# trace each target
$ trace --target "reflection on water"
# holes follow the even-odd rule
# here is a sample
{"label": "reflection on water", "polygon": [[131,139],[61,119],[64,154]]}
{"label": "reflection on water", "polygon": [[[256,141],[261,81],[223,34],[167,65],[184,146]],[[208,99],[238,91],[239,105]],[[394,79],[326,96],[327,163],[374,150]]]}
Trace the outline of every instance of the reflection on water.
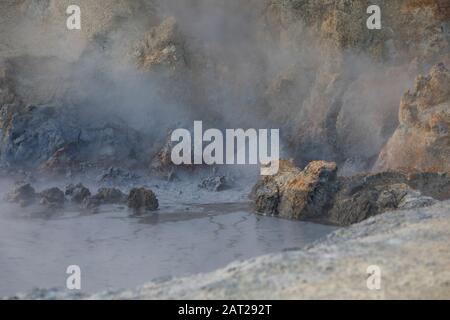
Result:
{"label": "reflection on water", "polygon": [[134,287],[150,280],[209,271],[222,267],[234,260],[242,259],[301,246],[318,239],[335,228],[296,221],[291,221],[251,214],[247,203],[232,203],[230,204],[182,205],[164,207],[156,214],[132,217],[124,208],[116,207],[106,208],[98,215],[79,215],[79,213],[65,213],[50,219],[26,218],[18,212],[12,215],[1,214],[0,223],[0,296],[13,294],[30,290],[35,287],[64,287],[66,279],[65,271],[68,265],[80,265],[82,272],[82,290],[86,292],[94,292],[103,290]]}

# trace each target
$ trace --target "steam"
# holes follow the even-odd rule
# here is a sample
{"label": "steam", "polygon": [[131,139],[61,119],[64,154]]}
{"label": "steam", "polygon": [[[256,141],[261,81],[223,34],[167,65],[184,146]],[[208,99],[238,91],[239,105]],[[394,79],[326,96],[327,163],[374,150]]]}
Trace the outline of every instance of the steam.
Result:
{"label": "steam", "polygon": [[[271,31],[263,17],[270,1],[211,0],[125,1],[80,1],[83,30],[77,33],[65,30],[65,9],[70,1],[39,0],[33,1],[23,0],[20,6],[7,1],[2,5],[10,17],[15,14],[19,24],[4,18],[7,33],[1,33],[1,37],[15,40],[5,42],[12,46],[3,58],[15,65],[17,90],[28,104],[55,104],[61,107],[75,107],[85,119],[119,119],[132,128],[144,133],[149,144],[155,148],[165,139],[168,130],[189,125],[195,120],[201,120],[212,128],[280,128],[283,147],[282,154],[296,158],[301,164],[318,159],[333,160],[343,164],[348,158],[360,158],[367,162],[367,168],[396,127],[398,105],[401,96],[413,78],[406,67],[377,62],[363,54],[352,52],[325,52],[323,44],[316,35],[299,22],[281,35]],[[142,71],[137,69],[133,48],[149,30],[171,15],[175,18],[183,40],[183,58],[186,66],[179,70]]]}

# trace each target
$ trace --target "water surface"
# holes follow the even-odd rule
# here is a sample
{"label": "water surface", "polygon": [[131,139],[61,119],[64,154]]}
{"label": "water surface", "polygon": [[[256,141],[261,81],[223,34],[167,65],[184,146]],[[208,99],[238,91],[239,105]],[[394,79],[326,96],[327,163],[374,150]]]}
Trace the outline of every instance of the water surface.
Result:
{"label": "water surface", "polygon": [[80,265],[82,273],[82,291],[88,293],[112,289],[128,288],[140,285],[151,280],[210,271],[225,266],[232,261],[303,246],[336,229],[332,227],[255,215],[250,212],[248,203],[221,203],[215,204],[183,204],[162,207],[158,213],[139,217],[132,216],[122,207],[106,207],[97,215],[82,215],[78,212],[69,212],[49,218],[23,215],[19,207],[0,208],[0,296],[10,295],[20,292],[27,292],[36,287],[44,288],[65,287],[67,265]]}

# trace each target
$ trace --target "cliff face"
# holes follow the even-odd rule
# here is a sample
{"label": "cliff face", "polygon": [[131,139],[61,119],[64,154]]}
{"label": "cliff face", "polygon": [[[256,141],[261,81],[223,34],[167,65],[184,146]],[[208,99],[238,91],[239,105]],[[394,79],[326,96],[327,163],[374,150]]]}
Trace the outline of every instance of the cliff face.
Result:
{"label": "cliff face", "polygon": [[[201,119],[217,127],[263,127],[280,128],[286,153],[294,157],[299,164],[305,165],[312,160],[321,159],[338,162],[342,175],[370,169],[384,146],[398,126],[398,102],[413,80],[419,73],[428,73],[430,66],[442,62],[450,62],[450,7],[447,0],[332,1],[320,0],[208,1],[204,0],[174,1],[157,1],[79,0],[82,13],[82,31],[70,32],[65,29],[66,9],[71,1],[41,0],[22,0],[1,2],[0,57],[8,72],[7,76],[0,75],[0,103],[3,115],[1,127],[7,128],[16,111],[28,105],[56,105],[63,110],[84,107],[102,114],[116,114],[125,125],[150,137],[157,144],[163,144],[166,130],[195,119]],[[367,6],[378,3],[382,11],[382,30],[367,30]],[[68,143],[79,143],[70,139],[59,139],[46,154],[52,154]],[[7,150],[21,148],[18,144],[1,147]],[[12,92],[18,106],[11,108]],[[33,159],[32,163],[43,162],[44,156]],[[20,157],[15,159],[16,164],[23,163]],[[97,122],[90,127],[102,127]],[[151,158],[150,150],[144,157]]]}
{"label": "cliff face", "polygon": [[[291,81],[284,87],[289,93],[299,92],[290,96],[280,90],[270,97],[269,106],[277,116],[284,114],[286,119],[293,115],[291,141],[303,163],[320,157],[342,163],[353,158],[372,163],[381,148],[393,133],[397,125],[398,101],[417,74],[428,70],[429,66],[441,61],[449,61],[449,36],[450,8],[447,1],[292,1],[272,2],[266,13],[266,21],[280,45],[295,50],[304,60],[305,54],[301,55],[301,48],[311,48],[313,57],[302,65],[302,61],[297,64],[297,73],[281,71],[282,77]],[[371,3],[380,5],[382,12],[382,30],[369,30],[364,26],[367,18],[366,9]]]}
{"label": "cliff face", "polygon": [[416,80],[415,86],[412,92],[408,91],[404,96],[401,102],[399,115],[400,125],[381,153],[375,168],[379,170],[394,169],[403,169],[427,171],[441,171],[446,172],[450,171],[450,135],[449,131],[450,125],[450,71],[442,64],[438,64],[432,68],[428,76],[419,76]]}

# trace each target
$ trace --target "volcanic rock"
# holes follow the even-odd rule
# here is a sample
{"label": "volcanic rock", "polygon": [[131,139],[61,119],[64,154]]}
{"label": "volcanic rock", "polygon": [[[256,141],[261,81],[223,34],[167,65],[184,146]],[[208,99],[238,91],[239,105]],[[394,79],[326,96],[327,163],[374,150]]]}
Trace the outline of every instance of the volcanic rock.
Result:
{"label": "volcanic rock", "polygon": [[114,167],[110,167],[109,169],[98,178],[98,182],[103,185],[109,185],[107,186],[118,185],[126,185],[135,183],[140,177],[140,176],[136,174],[123,169]]}
{"label": "volcanic rock", "polygon": [[412,92],[408,91],[403,97],[400,107],[399,119],[400,125],[380,154],[375,166],[375,170],[402,169],[417,171],[450,172],[450,72],[443,63],[433,66],[428,76],[419,76],[416,80],[415,88]]}
{"label": "volcanic rock", "polygon": [[178,25],[174,17],[167,17],[160,25],[153,28],[146,34],[144,39],[135,48],[135,54],[139,69],[149,70],[158,66],[169,67],[167,68],[175,69],[185,64],[184,55],[183,41],[178,28]]}
{"label": "volcanic rock", "polygon": [[132,209],[136,212],[140,212],[148,210],[149,211],[154,211],[158,209],[159,205],[158,199],[157,199],[155,194],[151,190],[144,188],[135,188],[130,191],[127,201],[128,207]]}
{"label": "volcanic rock", "polygon": [[96,194],[92,196],[88,197],[84,199],[84,204],[87,209],[95,209],[102,205],[113,204],[123,204],[126,200],[126,196],[121,190],[114,188],[100,188]]}
{"label": "volcanic rock", "polygon": [[65,193],[66,195],[71,197],[71,201],[75,203],[80,204],[86,199],[91,196],[91,191],[82,184],[80,183],[75,185],[72,184],[67,186],[66,189]]}
{"label": "volcanic rock", "polygon": [[198,186],[199,188],[208,190],[209,191],[216,192],[224,190],[228,187],[227,182],[227,180],[225,176],[215,176],[213,177],[209,177],[202,180]]}
{"label": "volcanic rock", "polygon": [[40,203],[51,208],[59,208],[63,206],[65,201],[65,199],[64,192],[58,188],[54,187],[55,188],[50,188],[43,191],[39,194],[41,198]]}
{"label": "volcanic rock", "polygon": [[36,199],[37,195],[34,188],[29,184],[20,184],[16,186],[15,186],[12,191],[11,191],[7,194],[6,199],[10,202],[18,203],[19,204],[23,207],[27,206],[33,203]]}
{"label": "volcanic rock", "polygon": [[356,223],[389,210],[400,209],[407,209],[427,206],[435,203],[435,199],[443,199],[450,196],[450,177],[446,175],[432,174],[419,174],[409,175],[398,172],[389,172],[370,174],[360,174],[349,177],[336,177],[337,167],[335,163],[320,161],[311,162],[303,171],[295,167],[291,161],[282,160],[278,175],[263,177],[254,187],[250,196],[254,202],[255,212],[287,218],[319,222],[345,226]]}

